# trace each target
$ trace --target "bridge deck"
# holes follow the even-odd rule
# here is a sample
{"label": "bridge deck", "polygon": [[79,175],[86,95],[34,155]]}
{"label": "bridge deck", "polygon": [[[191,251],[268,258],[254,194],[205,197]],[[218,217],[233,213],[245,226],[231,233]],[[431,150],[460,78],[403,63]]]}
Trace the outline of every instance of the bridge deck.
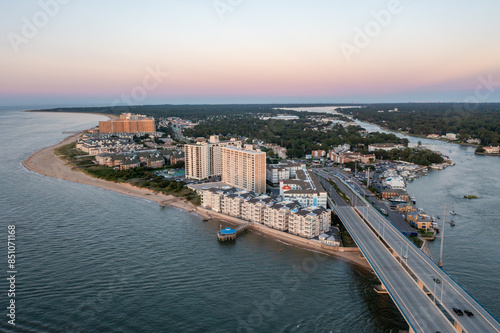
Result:
{"label": "bridge deck", "polygon": [[[372,267],[386,288],[412,329],[416,332],[455,332],[462,329],[467,332],[500,332],[500,323],[483,307],[476,301],[431,259],[404,236],[383,216],[377,211],[349,184],[340,179],[333,179],[356,194],[356,210],[343,201],[330,184],[322,180],[322,184],[338,204],[329,201],[362,251]],[[476,317],[458,316],[453,312],[452,307],[470,310]],[[435,297],[456,325],[454,329],[450,321],[434,303]],[[389,250],[387,246],[405,263],[405,269]],[[422,285],[433,295],[432,299],[423,292]],[[438,279],[442,282],[438,285],[433,279]],[[379,237],[383,239],[383,244]]]}

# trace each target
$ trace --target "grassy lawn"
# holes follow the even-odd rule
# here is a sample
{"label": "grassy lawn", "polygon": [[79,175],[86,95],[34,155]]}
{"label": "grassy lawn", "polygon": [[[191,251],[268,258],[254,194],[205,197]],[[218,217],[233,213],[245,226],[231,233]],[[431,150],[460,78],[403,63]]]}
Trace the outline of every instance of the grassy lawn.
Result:
{"label": "grassy lawn", "polygon": [[408,238],[418,247],[420,248],[422,246],[423,242],[418,236],[409,236]]}
{"label": "grassy lawn", "polygon": [[357,246],[353,239],[347,230],[338,217],[338,216],[332,213],[332,220],[334,224],[338,223],[339,227],[339,233],[341,237],[343,246],[346,247],[357,247]]}
{"label": "grassy lawn", "polygon": [[76,147],[76,143],[70,143],[72,144],[65,145],[58,148],[54,150],[56,155],[64,157],[64,159],[68,160],[68,161],[72,162],[74,161],[76,156],[87,155],[89,155],[88,154],[80,150],[75,148]]}
{"label": "grassy lawn", "polygon": [[418,230],[419,235],[423,237],[432,237],[434,234],[434,232],[427,231],[423,230]]}

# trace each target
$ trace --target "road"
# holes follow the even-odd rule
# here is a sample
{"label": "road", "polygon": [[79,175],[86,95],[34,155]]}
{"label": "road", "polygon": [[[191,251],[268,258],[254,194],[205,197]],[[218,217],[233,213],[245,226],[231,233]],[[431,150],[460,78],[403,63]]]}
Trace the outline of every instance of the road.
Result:
{"label": "road", "polygon": [[[500,332],[500,325],[496,319],[492,316],[429,257],[404,236],[384,217],[368,205],[364,205],[355,207],[365,218],[374,229],[383,234],[383,238],[405,263],[411,272],[411,274],[421,281],[426,288],[435,295],[437,300],[455,320],[459,322],[461,327],[468,332]],[[462,310],[466,309],[473,312],[475,316],[472,319],[467,316],[459,316],[453,312],[453,306]],[[442,283],[436,284],[433,279],[439,279]]]}
{"label": "road", "polygon": [[[500,332],[500,323],[484,308],[476,301],[430,258],[419,249],[407,238],[389,221],[375,209],[358,193],[355,208],[344,205],[340,207],[334,207],[337,212],[353,237],[360,247],[381,280],[387,288],[399,308],[412,327],[413,318],[419,326],[428,325],[426,320],[407,316],[392,293],[399,295],[406,307],[412,307],[410,303],[415,302],[415,306],[431,307],[427,309],[422,308],[418,311],[425,312],[425,316],[430,316],[440,324],[443,314],[434,303],[433,299],[442,306],[453,320],[457,324],[467,332]],[[402,274],[412,280],[413,284],[417,285],[418,291],[412,289],[409,295],[404,286],[396,283],[387,285],[383,278],[391,282],[395,279],[394,275]],[[405,264],[406,270],[392,255],[389,251],[378,239],[372,229],[380,236]],[[466,309],[474,313],[474,317],[456,315],[452,310],[453,306],[462,310]],[[418,286],[416,281],[420,282],[433,295],[431,300]],[[335,178],[336,183],[356,192],[351,186],[340,178]],[[387,253],[396,262],[400,269],[388,264]],[[446,331],[445,327],[433,331],[425,328],[424,332]],[[366,223],[361,220],[354,209],[365,218]],[[419,295],[423,295],[431,304],[424,302]],[[380,260],[385,260],[386,266],[380,266]],[[383,246],[387,254],[378,247]],[[434,279],[440,279],[440,284],[436,283]],[[441,316],[436,313],[436,309],[440,312]],[[380,268],[378,272],[376,267]]]}
{"label": "road", "polygon": [[346,206],[334,208],[344,223],[344,224],[372,267],[400,311],[412,328],[414,332],[455,332],[454,328],[450,322],[442,312],[426,294],[422,292],[416,282],[404,269],[386,247],[379,239],[358,216],[352,207]]}
{"label": "road", "polygon": [[411,235],[412,233],[416,233],[416,230],[411,227],[408,224],[398,212],[391,211],[386,203],[379,200],[369,191],[355,180],[351,175],[346,174],[339,169],[330,168],[326,168],[323,170],[319,169],[315,169],[316,174],[328,179],[336,175],[340,175],[346,179],[350,179],[352,188],[348,188],[342,181],[338,183],[339,188],[351,198],[351,201],[355,203],[359,201],[352,189],[353,188],[360,194],[368,198],[373,205],[379,209],[384,209],[388,214],[389,219],[399,230],[407,235]]}

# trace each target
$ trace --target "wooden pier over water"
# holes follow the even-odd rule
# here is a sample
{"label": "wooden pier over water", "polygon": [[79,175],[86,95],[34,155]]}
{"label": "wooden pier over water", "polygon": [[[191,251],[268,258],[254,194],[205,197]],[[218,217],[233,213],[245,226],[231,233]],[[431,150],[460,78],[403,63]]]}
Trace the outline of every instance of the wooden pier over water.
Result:
{"label": "wooden pier over water", "polygon": [[253,224],[252,222],[248,222],[248,223],[243,224],[234,229],[230,228],[227,228],[219,230],[217,234],[218,241],[222,242],[229,241],[235,241],[238,235],[239,235],[245,231]]}

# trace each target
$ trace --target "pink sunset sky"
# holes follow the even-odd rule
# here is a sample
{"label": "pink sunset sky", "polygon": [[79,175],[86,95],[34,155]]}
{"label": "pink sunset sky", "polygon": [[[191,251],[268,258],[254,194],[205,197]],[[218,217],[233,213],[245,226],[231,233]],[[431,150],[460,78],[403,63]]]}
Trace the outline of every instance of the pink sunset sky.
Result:
{"label": "pink sunset sky", "polygon": [[58,104],[63,105],[109,105],[127,99],[133,104],[319,102],[360,102],[463,101],[476,94],[479,85],[482,92],[480,102],[500,101],[500,20],[496,17],[500,11],[500,3],[496,1],[478,1],[465,4],[454,1],[358,1],[354,2],[318,0],[237,1],[233,0],[151,1],[146,3],[134,1],[78,1],[42,0],[2,3],[0,14],[0,27],[3,37],[0,43],[0,105]]}

